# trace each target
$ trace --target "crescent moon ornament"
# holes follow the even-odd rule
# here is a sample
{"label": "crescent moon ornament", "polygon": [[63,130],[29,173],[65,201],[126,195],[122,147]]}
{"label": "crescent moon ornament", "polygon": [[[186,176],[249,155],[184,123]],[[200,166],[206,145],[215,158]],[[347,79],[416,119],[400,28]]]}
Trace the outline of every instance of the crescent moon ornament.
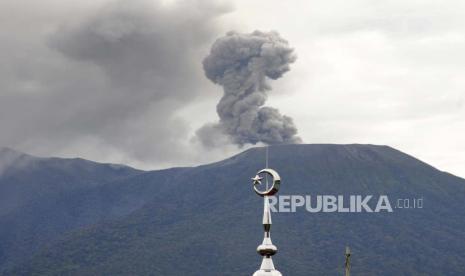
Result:
{"label": "crescent moon ornament", "polygon": [[[279,191],[280,183],[280,176],[275,170],[267,168],[259,171],[254,178],[252,178],[253,182],[253,186],[255,193],[262,197],[267,196],[271,196],[275,194]],[[261,180],[265,177],[260,176],[265,174],[271,176],[272,180],[272,184],[269,188],[264,191],[260,191],[257,187],[261,184]]]}

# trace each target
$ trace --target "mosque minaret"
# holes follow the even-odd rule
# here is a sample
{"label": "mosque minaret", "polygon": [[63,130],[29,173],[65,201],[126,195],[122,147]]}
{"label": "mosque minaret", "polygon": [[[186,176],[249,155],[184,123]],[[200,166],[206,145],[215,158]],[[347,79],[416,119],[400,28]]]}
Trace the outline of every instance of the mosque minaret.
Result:
{"label": "mosque minaret", "polygon": [[[252,178],[255,192],[260,196],[264,198],[263,224],[264,230],[264,238],[262,244],[257,247],[257,251],[263,258],[260,269],[255,272],[252,276],[283,276],[279,271],[275,269],[272,258],[277,252],[277,247],[272,243],[270,235],[271,225],[272,224],[271,217],[271,213],[269,203],[269,197],[277,193],[279,189],[280,183],[280,178],[279,174],[275,171],[271,169],[266,168],[258,172],[256,176]],[[257,187],[260,183],[265,173],[265,177],[271,176],[272,180],[272,184],[270,188],[268,188],[268,183],[265,191],[259,191]]]}

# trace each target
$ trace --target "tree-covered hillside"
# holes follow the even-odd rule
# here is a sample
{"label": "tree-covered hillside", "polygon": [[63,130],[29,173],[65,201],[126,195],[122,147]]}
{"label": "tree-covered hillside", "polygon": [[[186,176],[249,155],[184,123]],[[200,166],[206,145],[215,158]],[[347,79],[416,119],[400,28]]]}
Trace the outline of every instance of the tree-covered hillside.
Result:
{"label": "tree-covered hillside", "polygon": [[[386,146],[360,145],[285,145],[270,147],[270,166],[278,171],[282,178],[281,195],[388,195],[393,203],[399,198],[423,198],[424,206],[420,209],[396,209],[391,213],[311,213],[301,210],[296,213],[273,213],[272,239],[280,251],[274,258],[276,267],[285,275],[341,275],[346,244],[353,250],[352,275],[465,275],[465,223],[464,219],[465,180],[440,171],[410,156]],[[253,193],[250,178],[264,166],[264,148],[254,148],[223,161],[203,166],[142,173],[112,182],[83,194],[74,194],[66,202],[72,202],[74,197],[80,200],[70,209],[79,217],[81,211],[92,212],[84,206],[89,203],[81,198],[97,198],[93,202],[110,202],[107,206],[123,206],[126,200],[129,212],[70,231],[40,248],[31,260],[19,263],[4,275],[237,275],[251,275],[259,266],[261,259],[255,252],[256,246],[261,243],[263,232],[261,224],[262,200]],[[94,212],[100,212],[105,207],[97,206]]]}

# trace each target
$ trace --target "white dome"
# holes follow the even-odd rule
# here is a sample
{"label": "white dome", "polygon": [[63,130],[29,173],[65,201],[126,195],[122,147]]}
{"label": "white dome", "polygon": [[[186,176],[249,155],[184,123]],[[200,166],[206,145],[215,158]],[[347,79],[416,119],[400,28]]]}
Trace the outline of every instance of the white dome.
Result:
{"label": "white dome", "polygon": [[275,270],[267,271],[263,270],[259,270],[257,271],[252,275],[255,276],[282,276],[282,275],[279,271]]}

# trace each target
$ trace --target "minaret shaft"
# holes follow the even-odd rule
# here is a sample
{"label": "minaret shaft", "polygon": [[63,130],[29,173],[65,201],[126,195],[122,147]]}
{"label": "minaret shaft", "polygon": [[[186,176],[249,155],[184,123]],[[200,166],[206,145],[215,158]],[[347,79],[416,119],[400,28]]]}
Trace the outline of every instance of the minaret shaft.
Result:
{"label": "minaret shaft", "polygon": [[277,252],[276,246],[272,244],[270,232],[271,228],[271,213],[270,213],[268,197],[266,195],[264,198],[264,213],[263,217],[264,237],[262,244],[257,247],[257,253],[264,257],[263,258],[259,271],[255,272],[253,276],[268,276],[266,275],[275,276],[281,276],[281,273],[275,269],[273,261],[271,256],[275,255]]}
{"label": "minaret shaft", "polygon": [[264,198],[264,208],[263,219],[263,223],[262,221],[265,231],[265,232],[269,232],[272,224],[270,208],[269,203],[269,198],[270,197],[266,196]]}

